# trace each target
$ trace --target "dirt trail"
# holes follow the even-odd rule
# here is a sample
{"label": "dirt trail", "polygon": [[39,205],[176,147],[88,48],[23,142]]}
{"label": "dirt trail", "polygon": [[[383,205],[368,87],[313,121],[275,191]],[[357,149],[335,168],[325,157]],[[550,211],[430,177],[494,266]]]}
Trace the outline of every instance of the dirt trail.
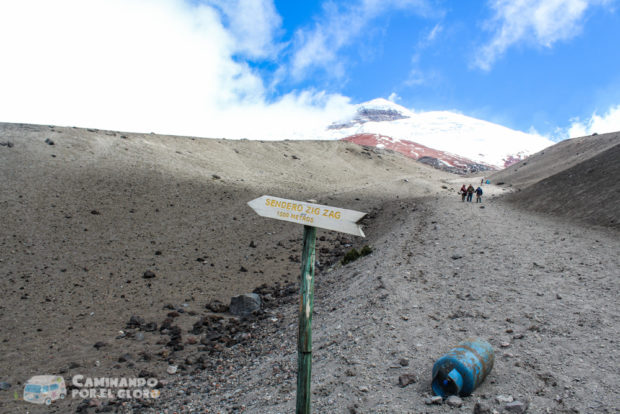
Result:
{"label": "dirt trail", "polygon": [[[316,413],[397,413],[452,412],[450,407],[424,404],[430,389],[430,371],[434,361],[462,339],[474,336],[485,338],[495,347],[496,361],[492,373],[472,397],[465,398],[460,412],[471,412],[477,400],[501,411],[502,405],[495,400],[498,394],[529,402],[529,413],[616,413],[620,408],[617,386],[617,368],[612,362],[619,358],[620,316],[616,301],[620,285],[617,272],[620,266],[618,233],[573,226],[567,222],[520,212],[495,199],[480,205],[462,202],[456,197],[440,197],[423,200],[403,200],[388,204],[376,220],[392,220],[394,230],[378,237],[369,233],[375,249],[372,255],[317,278],[314,326],[313,406]],[[296,303],[278,309],[280,334],[264,340],[273,343],[269,352],[246,360],[224,359],[222,373],[207,372],[178,379],[172,389],[163,392],[185,392],[182,398],[174,396],[168,404],[184,413],[205,408],[218,412],[278,413],[294,411],[296,359]],[[412,373],[418,381],[404,388],[397,385],[400,374]],[[211,392],[195,392],[207,385]]]}

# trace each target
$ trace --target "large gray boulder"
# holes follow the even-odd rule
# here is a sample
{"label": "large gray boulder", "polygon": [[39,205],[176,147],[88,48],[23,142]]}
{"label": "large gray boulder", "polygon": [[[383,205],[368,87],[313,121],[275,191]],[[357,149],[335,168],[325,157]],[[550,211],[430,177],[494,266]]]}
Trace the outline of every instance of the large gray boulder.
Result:
{"label": "large gray boulder", "polygon": [[244,294],[237,296],[231,298],[229,310],[232,315],[239,316],[245,316],[250,314],[254,311],[260,309],[261,305],[261,300],[259,295],[255,293],[250,293],[248,294]]}

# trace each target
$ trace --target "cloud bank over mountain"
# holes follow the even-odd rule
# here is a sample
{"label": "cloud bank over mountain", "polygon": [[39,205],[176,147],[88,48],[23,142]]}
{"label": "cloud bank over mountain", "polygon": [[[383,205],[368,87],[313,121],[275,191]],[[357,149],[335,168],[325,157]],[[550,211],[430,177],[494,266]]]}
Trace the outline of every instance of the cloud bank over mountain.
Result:
{"label": "cloud bank over mountain", "polygon": [[[236,138],[251,137],[259,130],[261,136],[288,136],[304,126],[330,122],[334,115],[349,107],[349,98],[316,90],[293,91],[273,99],[268,99],[269,92],[260,74],[236,55],[273,56],[279,49],[273,38],[278,26],[278,16],[271,1],[216,2],[193,6],[177,0],[142,1],[138,0],[74,1],[62,0],[57,2],[25,1],[11,4],[10,16],[0,27],[3,56],[10,56],[0,68],[0,85],[3,91],[0,107],[3,121],[45,123],[125,130]],[[0,5],[0,15],[9,16],[7,2]],[[20,39],[19,43],[5,39]]]}
{"label": "cloud bank over mountain", "polygon": [[[77,0],[0,2],[0,48],[4,58],[0,70],[0,121],[50,124],[213,137],[271,139],[298,138],[310,136],[355,109],[354,104],[368,99],[352,98],[340,88],[311,82],[318,72],[346,85],[350,69],[360,63],[344,51],[359,48],[359,54],[381,53],[366,45],[368,31],[375,31],[379,38],[389,29],[389,20],[404,16],[420,24],[423,40],[399,53],[413,53],[414,66],[421,62],[420,49],[430,50],[429,44],[453,30],[443,19],[448,10],[430,0],[360,0],[353,2],[322,2],[311,21],[292,28],[287,26],[273,0],[94,0],[87,2]],[[548,2],[524,1],[516,14],[510,14],[507,2],[491,2],[495,15],[488,23],[488,30],[494,37],[486,47],[484,67],[489,67],[500,58],[506,49],[533,37],[546,47],[574,35],[591,7],[614,3],[609,1],[572,0]],[[613,107],[608,114],[562,127],[572,133],[594,130],[620,129]],[[442,76],[418,70],[416,65],[401,81],[405,88],[415,88],[431,79],[440,80]],[[560,14],[571,31],[547,25]],[[389,90],[383,96],[402,96],[404,92]],[[541,18],[527,24],[532,14]],[[387,47],[379,42],[377,50]]]}

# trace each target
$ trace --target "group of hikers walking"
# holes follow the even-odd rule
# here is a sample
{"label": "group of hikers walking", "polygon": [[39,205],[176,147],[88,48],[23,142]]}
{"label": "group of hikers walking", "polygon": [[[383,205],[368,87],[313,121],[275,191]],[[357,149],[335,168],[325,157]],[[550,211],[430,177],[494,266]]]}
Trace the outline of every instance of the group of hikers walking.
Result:
{"label": "group of hikers walking", "polygon": [[470,184],[467,188],[464,183],[459,192],[459,194],[461,194],[463,203],[467,198],[468,203],[472,201],[473,195],[475,192],[476,196],[476,203],[481,203],[482,201],[482,197],[483,191],[480,185],[477,189],[473,189],[475,188]]}

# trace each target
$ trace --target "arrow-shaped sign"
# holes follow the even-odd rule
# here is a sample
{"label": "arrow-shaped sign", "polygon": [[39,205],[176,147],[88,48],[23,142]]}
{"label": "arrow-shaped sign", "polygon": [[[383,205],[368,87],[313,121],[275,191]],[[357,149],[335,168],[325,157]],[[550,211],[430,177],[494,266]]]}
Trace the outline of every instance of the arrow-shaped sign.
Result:
{"label": "arrow-shaped sign", "polygon": [[248,202],[248,205],[260,216],[302,224],[309,226],[332,230],[364,237],[365,236],[358,222],[367,213],[352,210],[299,201],[284,199],[271,196],[265,195]]}
{"label": "arrow-shaped sign", "polygon": [[248,205],[260,216],[297,223],[304,224],[304,238],[301,269],[299,319],[297,401],[296,414],[311,414],[311,385],[312,341],[311,330],[313,309],[316,227],[352,234],[364,237],[364,234],[358,222],[366,213],[345,209],[306,202],[284,199],[266,195],[248,202]]}

